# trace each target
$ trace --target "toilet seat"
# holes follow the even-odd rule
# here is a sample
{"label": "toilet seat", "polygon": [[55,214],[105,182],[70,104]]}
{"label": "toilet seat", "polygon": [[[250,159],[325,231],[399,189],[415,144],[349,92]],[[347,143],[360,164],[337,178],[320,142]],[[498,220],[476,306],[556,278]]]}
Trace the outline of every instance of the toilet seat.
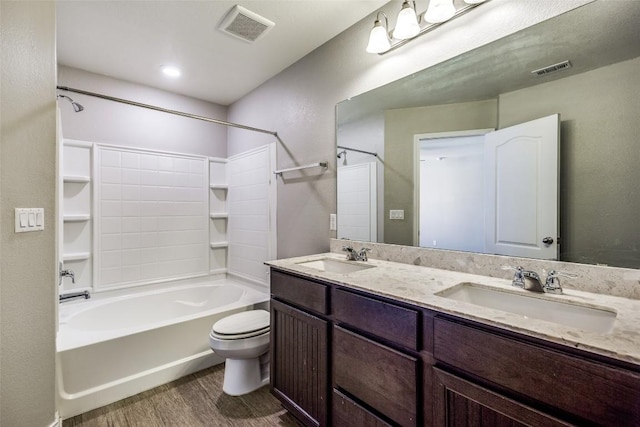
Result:
{"label": "toilet seat", "polygon": [[270,313],[265,310],[250,310],[231,315],[218,321],[213,325],[210,336],[222,340],[235,340],[254,337],[270,332]]}

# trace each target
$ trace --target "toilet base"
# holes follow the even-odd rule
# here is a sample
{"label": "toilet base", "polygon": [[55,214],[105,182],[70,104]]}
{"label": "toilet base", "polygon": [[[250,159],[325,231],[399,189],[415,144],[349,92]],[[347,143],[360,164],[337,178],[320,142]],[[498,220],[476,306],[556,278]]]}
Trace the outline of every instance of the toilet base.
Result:
{"label": "toilet base", "polygon": [[269,383],[269,359],[268,353],[260,357],[248,359],[226,359],[223,387],[224,393],[231,396],[240,396],[252,392]]}

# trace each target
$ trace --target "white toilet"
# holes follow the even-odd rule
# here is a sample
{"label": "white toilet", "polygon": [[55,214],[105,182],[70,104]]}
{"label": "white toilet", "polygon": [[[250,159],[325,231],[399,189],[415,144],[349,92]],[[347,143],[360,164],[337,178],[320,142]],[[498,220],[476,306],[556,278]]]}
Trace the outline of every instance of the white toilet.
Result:
{"label": "white toilet", "polygon": [[218,355],[226,359],[223,390],[227,395],[238,396],[254,391],[269,382],[269,357],[270,327],[270,313],[265,310],[251,310],[228,316],[214,323],[209,338],[210,347]]}

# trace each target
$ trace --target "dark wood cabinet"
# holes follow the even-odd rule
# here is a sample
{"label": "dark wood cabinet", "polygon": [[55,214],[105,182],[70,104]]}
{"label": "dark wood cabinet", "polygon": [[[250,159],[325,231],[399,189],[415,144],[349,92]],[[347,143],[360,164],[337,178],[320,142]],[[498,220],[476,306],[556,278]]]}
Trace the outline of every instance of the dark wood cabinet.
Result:
{"label": "dark wood cabinet", "polygon": [[415,357],[403,353],[334,325],[332,342],[333,382],[334,389],[344,391],[400,426],[414,426],[418,425],[418,361]]}
{"label": "dark wood cabinet", "polygon": [[287,408],[307,426],[550,426],[576,425],[640,426],[640,367],[546,341],[334,284],[272,269],[271,391]]}
{"label": "dark wood cabinet", "polygon": [[327,418],[328,398],[327,394],[328,362],[328,322],[322,319],[280,302],[271,300],[271,391],[283,404],[286,408],[307,425],[314,426],[328,426]]}
{"label": "dark wood cabinet", "polygon": [[333,394],[333,400],[332,423],[333,427],[353,427],[357,426],[368,427],[391,427],[392,425],[374,414],[369,410],[360,405],[339,391],[334,389]]}
{"label": "dark wood cabinet", "polygon": [[434,415],[434,425],[452,427],[508,426],[512,427],[527,426],[546,426],[550,427],[571,425],[562,421],[487,389],[436,368],[434,368],[435,387],[434,398],[436,411]]}
{"label": "dark wood cabinet", "polygon": [[[438,364],[460,374],[475,378],[475,382],[499,391],[501,395],[510,397],[561,419],[580,425],[640,426],[640,373],[599,361],[587,359],[588,354],[565,350],[561,351],[544,343],[520,336],[492,331],[458,320],[436,318],[434,324],[434,355]],[[527,424],[543,426],[548,425],[545,421]]]}

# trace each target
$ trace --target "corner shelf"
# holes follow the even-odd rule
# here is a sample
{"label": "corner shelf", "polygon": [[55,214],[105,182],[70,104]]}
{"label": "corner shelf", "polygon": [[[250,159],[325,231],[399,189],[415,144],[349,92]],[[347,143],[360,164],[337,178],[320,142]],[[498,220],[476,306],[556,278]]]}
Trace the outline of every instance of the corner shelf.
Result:
{"label": "corner shelf", "polygon": [[91,254],[90,252],[78,252],[76,253],[69,253],[63,254],[63,260],[64,262],[71,261],[81,261],[86,260],[90,258]]}
{"label": "corner shelf", "polygon": [[92,210],[92,171],[93,143],[82,141],[64,139],[62,145],[60,172],[63,184],[59,202],[59,214],[61,218],[61,236],[62,244],[60,258],[65,265],[62,267],[73,269],[77,283],[73,284],[64,280],[60,292],[65,292],[79,288],[91,288],[93,284],[93,251],[92,236],[93,231]]}
{"label": "corner shelf", "polygon": [[229,242],[225,241],[220,241],[218,242],[210,242],[210,247],[211,249],[224,248],[228,248],[229,244]]}
{"label": "corner shelf", "polygon": [[92,218],[90,214],[75,214],[73,215],[64,215],[63,218],[63,222],[81,222],[88,221]]}
{"label": "corner shelf", "polygon": [[228,187],[230,187],[226,184],[210,184],[210,189],[215,190],[228,190]]}
{"label": "corner shelf", "polygon": [[64,176],[63,177],[63,182],[68,183],[89,183],[92,179],[88,176],[67,175],[66,175]]}
{"label": "corner shelf", "polygon": [[210,213],[210,218],[213,219],[227,219],[228,217],[228,213],[212,213],[214,212]]}

